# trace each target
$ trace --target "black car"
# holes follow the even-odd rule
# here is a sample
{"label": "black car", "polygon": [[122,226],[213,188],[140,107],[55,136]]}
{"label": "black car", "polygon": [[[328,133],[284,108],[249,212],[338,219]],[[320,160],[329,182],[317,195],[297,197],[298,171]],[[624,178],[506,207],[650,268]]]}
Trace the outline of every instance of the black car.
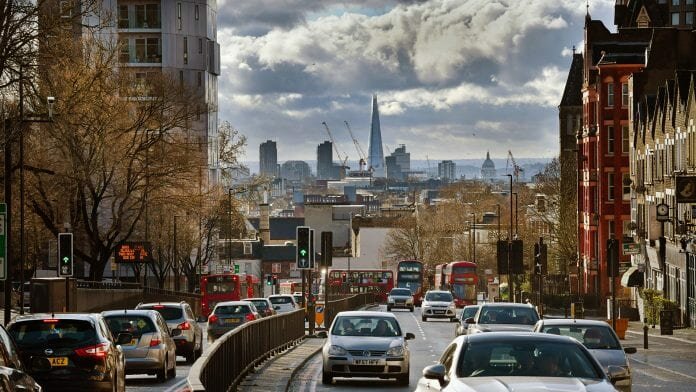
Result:
{"label": "black car", "polygon": [[14,391],[33,391],[38,392],[42,391],[41,386],[30,376],[26,373],[22,362],[20,358],[15,344],[10,336],[4,327],[0,326],[0,390],[9,392]]}
{"label": "black car", "polygon": [[124,355],[119,345],[130,342],[132,338],[131,334],[119,334],[115,340],[101,314],[74,314],[39,314],[20,316],[8,326],[8,331],[16,343],[20,356],[26,367],[29,374],[46,390],[90,391],[125,391],[125,364]]}

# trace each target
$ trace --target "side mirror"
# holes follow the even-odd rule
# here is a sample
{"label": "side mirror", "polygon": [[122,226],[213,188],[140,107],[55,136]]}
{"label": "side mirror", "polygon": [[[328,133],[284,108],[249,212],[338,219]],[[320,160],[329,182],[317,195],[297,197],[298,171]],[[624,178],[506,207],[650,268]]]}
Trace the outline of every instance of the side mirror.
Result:
{"label": "side mirror", "polygon": [[276,311],[281,309],[280,306],[277,305],[272,307],[274,308],[272,309],[276,310]]}
{"label": "side mirror", "polygon": [[629,376],[625,369],[619,366],[610,365],[607,370],[607,374],[609,379],[612,384],[616,384],[616,382],[628,379]]}
{"label": "side mirror", "polygon": [[116,340],[116,344],[119,345],[123,345],[127,344],[131,342],[134,336],[130,333],[119,333],[117,336]]}
{"label": "side mirror", "polygon": [[467,324],[475,324],[475,321],[473,317],[470,317],[466,319],[463,321]]}
{"label": "side mirror", "polygon": [[445,386],[445,379],[446,369],[443,364],[434,364],[436,365],[431,365],[424,368],[423,372],[423,376],[427,379],[439,380],[438,381],[441,387]]}
{"label": "side mirror", "polygon": [[633,354],[637,353],[637,348],[635,347],[625,347],[624,350],[625,353],[628,354]]}
{"label": "side mirror", "polygon": [[321,331],[316,334],[316,336],[319,338],[328,338],[328,335],[326,331]]}
{"label": "side mirror", "polygon": [[415,339],[415,335],[413,333],[407,332],[405,335],[405,340],[411,340]]}
{"label": "side mirror", "polygon": [[202,315],[197,318],[197,322],[202,323],[207,322],[207,319],[203,316]]}
{"label": "side mirror", "polygon": [[176,337],[181,335],[182,334],[182,330],[178,328],[172,329],[170,334],[172,337]]}

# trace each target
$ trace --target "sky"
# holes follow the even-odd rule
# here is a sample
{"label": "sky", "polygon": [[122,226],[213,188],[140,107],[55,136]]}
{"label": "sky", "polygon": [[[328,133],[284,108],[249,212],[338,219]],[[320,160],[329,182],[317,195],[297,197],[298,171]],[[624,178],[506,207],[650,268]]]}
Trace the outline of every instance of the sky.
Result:
{"label": "sky", "polygon": [[[495,158],[504,158],[510,149],[516,157],[550,158],[558,154],[558,108],[571,61],[573,45],[581,50],[586,1],[576,0],[218,0],[218,41],[221,46],[221,74],[219,78],[219,120],[228,122],[248,138],[245,161],[258,161],[259,144],[269,139],[277,142],[279,163],[288,160],[315,160],[317,144],[329,139],[322,122],[327,123],[342,154],[354,162],[359,156],[343,121],[348,121],[364,152],[368,150],[372,94],[378,97],[385,155],[403,143],[413,159],[483,159],[487,150]],[[614,31],[612,19],[614,0],[590,0],[590,14]]]}

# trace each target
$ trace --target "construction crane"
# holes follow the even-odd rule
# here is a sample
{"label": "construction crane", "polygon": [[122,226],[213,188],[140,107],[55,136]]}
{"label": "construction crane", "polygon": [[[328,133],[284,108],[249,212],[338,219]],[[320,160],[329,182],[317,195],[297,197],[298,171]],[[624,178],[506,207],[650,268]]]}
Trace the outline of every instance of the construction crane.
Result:
{"label": "construction crane", "polygon": [[506,173],[507,173],[510,161],[511,163],[512,161],[513,175],[515,179],[515,182],[519,182],[519,176],[521,172],[524,172],[524,169],[523,169],[518,165],[517,164],[511,151],[512,150],[508,150],[508,154],[506,164]]}
{"label": "construction crane", "polygon": [[346,167],[347,159],[348,161],[348,157],[347,155],[343,158],[339,150],[330,130],[326,122],[322,122],[326,130],[330,140],[332,144],[337,155],[337,157],[341,163],[341,167]]}
{"label": "construction crane", "polygon": [[355,137],[350,127],[348,122],[344,120],[346,127],[347,128],[356,148],[356,150],[359,156],[359,164],[360,172],[363,172],[367,164],[366,154]]}

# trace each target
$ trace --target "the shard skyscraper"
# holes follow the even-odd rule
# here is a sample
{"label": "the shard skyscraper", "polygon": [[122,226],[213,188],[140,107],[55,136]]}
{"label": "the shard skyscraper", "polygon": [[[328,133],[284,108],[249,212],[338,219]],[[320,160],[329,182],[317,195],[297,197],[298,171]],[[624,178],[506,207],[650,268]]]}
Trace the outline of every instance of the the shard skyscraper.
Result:
{"label": "the shard skyscraper", "polygon": [[378,107],[376,95],[373,95],[372,104],[372,108],[371,125],[368,156],[368,167],[372,172],[372,177],[385,178],[386,176],[385,158],[384,157]]}

